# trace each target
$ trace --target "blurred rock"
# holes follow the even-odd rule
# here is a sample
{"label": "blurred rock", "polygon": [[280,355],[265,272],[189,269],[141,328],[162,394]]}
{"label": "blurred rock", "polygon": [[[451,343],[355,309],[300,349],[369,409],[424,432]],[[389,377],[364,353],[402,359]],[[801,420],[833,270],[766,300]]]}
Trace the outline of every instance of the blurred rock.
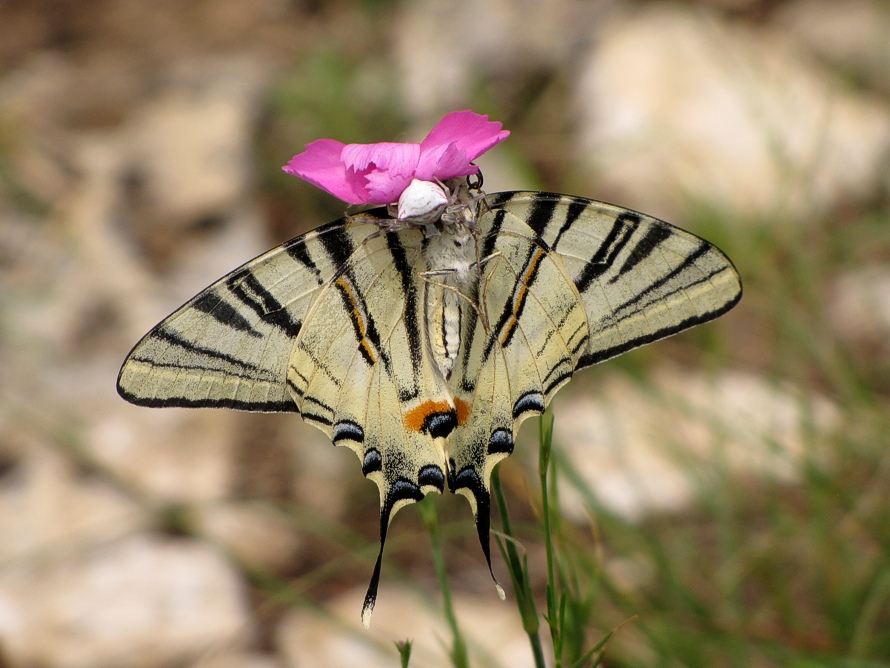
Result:
{"label": "blurred rock", "polygon": [[[23,450],[13,468],[0,479],[0,533],[3,537],[0,547],[0,559],[4,563],[27,563],[44,555],[58,556],[92,547],[143,529],[153,523],[150,514],[108,482],[95,475],[84,475],[71,460],[37,440],[34,435],[23,435]],[[6,422],[4,426],[4,441],[16,437],[7,431],[13,426]]]}
{"label": "blurred rock", "polygon": [[550,0],[544,3],[534,0],[463,0],[445,4],[426,0],[403,5],[394,33],[405,104],[411,114],[425,122],[434,121],[446,110],[464,108],[482,79],[521,78],[526,74],[550,68],[562,68],[573,59],[578,49],[591,38],[596,22],[606,7],[598,3],[582,3],[564,0]]}
{"label": "blurred rock", "polygon": [[214,550],[191,541],[141,535],[90,550],[74,558],[55,559],[50,555],[0,572],[0,633],[6,657],[15,665],[48,665],[64,668],[94,668],[98,666],[156,666],[185,661],[218,646],[239,648],[250,640],[251,630],[245,598],[236,573]]}
{"label": "blurred rock", "polygon": [[606,197],[682,224],[699,206],[745,220],[780,221],[789,217],[800,220],[823,213],[845,201],[867,199],[880,188],[890,152],[890,110],[880,100],[847,89],[843,81],[807,57],[807,52],[787,39],[787,31],[733,23],[683,5],[656,4],[639,11],[623,13],[601,27],[599,41],[585,57],[576,94],[579,152]]}
{"label": "blurred rock", "polygon": [[284,668],[285,664],[273,656],[266,654],[241,652],[241,653],[224,654],[210,658],[203,658],[195,663],[191,664],[192,668]]}
{"label": "blurred rock", "polygon": [[[227,187],[205,190],[217,193],[189,212],[177,209],[182,216],[215,211],[220,215],[213,230],[192,237],[180,231],[168,234],[170,248],[165,251],[166,270],[161,276],[135,240],[141,236],[164,237],[163,226],[153,227],[147,218],[138,235],[120,221],[140,218],[129,206],[125,175],[132,163],[132,137],[145,121],[72,140],[69,159],[79,176],[77,184],[57,207],[62,224],[43,233],[56,243],[39,238],[39,247],[65,246],[67,253],[61,262],[51,253],[36,253],[29,264],[32,274],[52,276],[38,298],[19,299],[17,323],[31,335],[31,346],[42,345],[49,356],[30,360],[37,367],[20,375],[41,386],[41,406],[53,405],[52,413],[78,415],[88,436],[86,447],[98,460],[144,492],[168,501],[216,500],[231,491],[233,480],[233,427],[238,418],[226,411],[153,411],[129,406],[114,392],[114,377],[129,348],[162,318],[203,287],[268,247],[262,222],[250,202],[236,201],[249,187],[249,123],[243,108],[251,102],[240,97],[242,83],[235,75],[227,104],[243,111],[221,112],[222,102],[211,94],[211,106],[233,123],[209,123],[202,141],[210,141],[209,127],[225,137],[217,138],[229,148],[219,154],[237,154],[241,167],[237,177],[227,176]],[[149,163],[162,165],[163,142],[157,143]],[[211,78],[205,84],[213,91],[226,86]],[[217,174],[214,164],[203,163],[204,170]],[[173,221],[173,210],[179,205],[163,205]],[[239,132],[234,132],[233,117],[239,118]],[[181,172],[181,179],[191,182],[192,178]]]}
{"label": "blurred rock", "polygon": [[[398,664],[398,654],[393,642],[408,639],[413,643],[410,665],[414,668],[451,665],[448,653],[451,634],[444,617],[438,596],[430,596],[419,590],[381,585],[369,632],[362,628],[359,615],[366,591],[357,589],[347,592],[326,605],[324,613],[295,609],[286,614],[278,629],[277,644],[288,665],[322,668],[393,666]],[[515,601],[500,601],[492,587],[478,597],[454,593],[454,603],[457,617],[471,657],[483,657],[482,665],[512,667],[533,665],[527,637],[523,631]]]}
{"label": "blurred rock", "polygon": [[890,5],[883,0],[847,0],[842,3],[831,0],[797,0],[779,5],[775,19],[775,23],[819,56],[838,68],[842,76],[853,76],[857,81],[890,93]]}
{"label": "blurred rock", "polygon": [[825,324],[841,339],[854,346],[858,346],[886,354],[890,353],[890,267],[885,264],[866,265],[838,276],[829,287],[825,317]]}
{"label": "blurred rock", "polygon": [[239,559],[252,566],[277,571],[292,569],[300,546],[300,539],[294,526],[283,514],[271,507],[255,501],[226,501],[192,508],[193,520],[199,533],[223,545]]}
{"label": "blurred rock", "polygon": [[139,110],[131,125],[129,179],[131,193],[141,205],[150,207],[156,224],[174,225],[216,215],[234,208],[247,194],[252,175],[251,140],[255,120],[259,112],[260,96],[269,81],[269,69],[254,56],[226,56],[183,61],[177,64],[161,95]]}
{"label": "blurred rock", "polygon": [[[812,435],[819,432],[823,438],[840,424],[838,408],[825,398],[773,385],[758,376],[741,372],[728,372],[713,378],[666,367],[646,380],[652,386],[632,382],[628,377],[614,373],[602,378],[594,394],[558,396],[554,403],[556,444],[596,499],[611,511],[630,520],[638,520],[647,513],[679,511],[689,506],[699,494],[731,476],[753,476],[788,482],[796,481],[805,458],[819,457],[818,442]],[[565,483],[559,493],[564,512],[581,522],[587,519],[585,502],[575,488]]]}
{"label": "blurred rock", "polygon": [[238,416],[230,411],[199,411],[184,409],[153,410],[125,405],[92,422],[87,432],[87,440],[91,452],[100,462],[143,492],[159,500],[179,503],[216,500],[225,496],[232,487],[235,471],[231,456],[233,426]]}

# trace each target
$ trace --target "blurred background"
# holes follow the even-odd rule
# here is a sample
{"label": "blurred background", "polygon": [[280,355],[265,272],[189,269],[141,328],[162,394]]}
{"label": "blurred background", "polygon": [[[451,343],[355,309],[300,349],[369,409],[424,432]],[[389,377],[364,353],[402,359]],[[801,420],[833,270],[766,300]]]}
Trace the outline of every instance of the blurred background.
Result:
{"label": "blurred background", "polygon": [[[411,666],[446,665],[449,641],[429,546],[415,507],[400,512],[390,531],[378,606],[369,632],[360,626],[359,611],[377,552],[378,494],[351,454],[292,416],[136,408],[113,390],[119,365],[139,336],[204,286],[267,248],[343,214],[343,204],[279,170],[306,143],[324,136],[350,142],[419,140],[445,112],[469,107],[504,123],[512,137],[480,160],[487,190],[544,189],[606,200],[671,221],[717,243],[736,263],[746,288],[742,303],[720,320],[579,374],[554,402],[559,521],[554,534],[576,630],[571,656],[577,657],[611,633],[604,666],[890,666],[890,178],[890,4],[877,0],[723,0],[675,2],[546,0],[368,1],[269,0],[4,0],[0,5],[0,666],[198,666],[252,668],[398,665],[394,641],[415,640]],[[489,582],[466,503],[449,495],[437,500],[456,609],[475,666],[533,665],[512,592],[502,604]],[[531,419],[500,475],[539,600],[546,580],[537,478],[537,422]],[[495,549],[494,572],[507,585],[506,567]]]}

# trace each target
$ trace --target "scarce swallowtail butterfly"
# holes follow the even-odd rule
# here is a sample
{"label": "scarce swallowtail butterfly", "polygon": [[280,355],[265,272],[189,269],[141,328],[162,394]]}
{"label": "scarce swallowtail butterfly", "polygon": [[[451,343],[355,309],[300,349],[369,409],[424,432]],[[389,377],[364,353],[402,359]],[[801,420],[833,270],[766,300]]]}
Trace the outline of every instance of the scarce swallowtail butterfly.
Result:
{"label": "scarce swallowtail butterfly", "polygon": [[[294,412],[358,455],[364,475],[378,484],[381,499],[380,550],[361,614],[366,627],[376,600],[385,537],[395,511],[447,488],[468,498],[489,570],[489,481],[494,466],[512,453],[518,427],[525,418],[542,413],[555,393],[577,370],[715,318],[731,309],[741,297],[740,279],[728,258],[710,243],[658,219],[594,200],[541,192],[480,193],[474,167],[462,164],[442,176],[413,171],[411,183],[379,197],[398,204],[349,215],[295,238],[249,262],[214,283],[162,321],[133,348],[120,371],[117,390],[128,402],[151,407],[205,407]],[[439,166],[455,146],[465,163],[507,135],[502,132],[482,150],[433,130]],[[371,160],[342,158],[354,173],[376,169],[365,181],[385,170],[385,154],[378,152]],[[333,193],[338,185],[307,177]]]}

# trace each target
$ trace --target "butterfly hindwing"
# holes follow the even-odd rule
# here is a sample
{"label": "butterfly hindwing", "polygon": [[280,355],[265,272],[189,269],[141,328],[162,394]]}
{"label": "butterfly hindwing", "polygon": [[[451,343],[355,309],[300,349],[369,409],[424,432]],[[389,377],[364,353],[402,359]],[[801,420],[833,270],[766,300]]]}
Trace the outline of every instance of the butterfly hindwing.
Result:
{"label": "butterfly hindwing", "polygon": [[422,247],[424,236],[418,229],[382,235],[375,226],[355,224],[338,229],[323,240],[325,254],[339,269],[319,293],[306,318],[287,365],[287,384],[305,420],[323,430],[335,444],[350,447],[359,457],[364,475],[376,483],[380,491],[380,550],[362,614],[366,625],[374,607],[387,528],[394,514],[403,506],[420,500],[430,491],[444,492],[446,471],[444,441],[456,424],[456,411],[442,376],[437,371],[424,337],[421,295],[424,289]]}
{"label": "butterfly hindwing", "polygon": [[483,216],[481,242],[487,259],[483,265],[477,294],[479,307],[468,322],[459,374],[454,380],[453,391],[471,406],[468,420],[452,437],[449,448],[453,490],[466,496],[471,503],[483,549],[488,558],[489,500],[489,479],[494,466],[512,453],[515,435],[521,420],[543,411],[555,391],[568,380],[577,365],[588,338],[587,319],[580,296],[558,258],[524,220],[505,208]]}

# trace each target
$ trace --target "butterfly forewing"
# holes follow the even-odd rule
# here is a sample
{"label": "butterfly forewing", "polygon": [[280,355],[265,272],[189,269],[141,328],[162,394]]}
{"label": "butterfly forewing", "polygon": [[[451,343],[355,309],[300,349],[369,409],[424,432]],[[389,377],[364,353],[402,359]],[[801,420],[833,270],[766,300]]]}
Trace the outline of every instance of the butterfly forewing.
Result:
{"label": "butterfly forewing", "polygon": [[323,251],[322,240],[344,228],[343,220],[322,227],[262,255],[232,272],[207,288],[159,324],[134,347],[122,367],[118,380],[118,392],[130,402],[148,406],[220,407],[259,411],[297,411],[286,385],[287,360],[306,316],[324,287],[340,270]]}
{"label": "butterfly forewing", "polygon": [[741,297],[741,287],[737,272],[723,253],[708,242],[658,219],[601,202],[547,193],[516,192],[491,196],[493,212],[502,207],[524,220],[540,235],[541,241],[557,253],[582,299],[590,329],[590,337],[577,368],[585,367],[715,318],[731,309]]}

